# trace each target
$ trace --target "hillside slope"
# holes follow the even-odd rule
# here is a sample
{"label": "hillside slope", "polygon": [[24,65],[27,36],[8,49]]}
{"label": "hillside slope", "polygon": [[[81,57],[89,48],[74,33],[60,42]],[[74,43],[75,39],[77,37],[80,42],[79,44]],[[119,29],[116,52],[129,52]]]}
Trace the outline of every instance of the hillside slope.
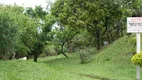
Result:
{"label": "hillside slope", "polygon": [[110,45],[99,53],[91,56],[95,59],[93,61],[87,64],[80,64],[79,54],[76,53],[72,54],[68,54],[69,58],[70,59],[66,59],[63,55],[47,57],[45,58],[40,58],[38,62],[39,63],[35,63],[31,61],[33,60],[23,61],[18,60],[8,61],[0,61],[0,80],[135,80],[135,65],[132,64],[130,60],[132,56],[131,51],[132,53],[133,47],[133,46],[129,40],[128,39],[130,38],[126,37],[124,37],[119,39]]}
{"label": "hillside slope", "polygon": [[100,70],[102,74],[99,74],[103,76],[110,77],[111,79],[118,80],[134,80],[135,78],[135,64],[134,66],[131,62],[131,58],[133,54],[131,53],[135,51],[134,49],[135,45],[132,44],[130,40],[132,37],[132,36],[130,37],[124,37],[117,40],[110,45],[109,46],[109,47],[104,50],[100,53],[95,56],[95,61],[94,59],[95,64],[100,65],[98,66],[102,66],[103,67],[99,69],[102,69]]}

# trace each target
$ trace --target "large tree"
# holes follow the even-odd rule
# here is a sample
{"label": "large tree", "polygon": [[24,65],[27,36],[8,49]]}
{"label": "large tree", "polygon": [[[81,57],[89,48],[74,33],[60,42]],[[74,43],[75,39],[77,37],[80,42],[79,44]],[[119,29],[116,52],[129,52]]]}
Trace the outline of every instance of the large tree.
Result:
{"label": "large tree", "polygon": [[12,54],[14,51],[16,44],[16,42],[18,34],[18,19],[17,14],[18,16],[21,12],[22,13],[23,8],[21,7],[16,6],[4,5],[0,5],[0,56],[1,54],[0,58],[5,59],[9,59]]}
{"label": "large tree", "polygon": [[96,40],[95,43],[97,43],[96,47],[98,48],[96,49],[100,49],[103,44],[104,41],[107,41],[111,43],[111,42],[120,37],[123,36],[124,32],[126,27],[125,28],[126,18],[127,16],[131,16],[132,12],[133,4],[136,4],[132,1],[134,0],[57,0],[57,1],[52,8],[52,14],[57,17],[58,22],[60,22],[64,25],[68,25],[74,28],[82,28],[86,29],[94,36]]}
{"label": "large tree", "polygon": [[27,8],[26,7],[25,15],[26,15],[32,18],[33,20],[34,18],[34,22],[35,24],[37,29],[37,33],[35,35],[35,40],[34,44],[32,48],[31,55],[35,56],[34,57],[34,62],[38,62],[37,61],[38,56],[42,53],[43,49],[46,44],[46,40],[47,41],[50,39],[48,34],[51,30],[52,25],[54,22],[54,17],[46,12],[46,10],[45,12],[41,6],[36,6],[33,10],[31,7]]}

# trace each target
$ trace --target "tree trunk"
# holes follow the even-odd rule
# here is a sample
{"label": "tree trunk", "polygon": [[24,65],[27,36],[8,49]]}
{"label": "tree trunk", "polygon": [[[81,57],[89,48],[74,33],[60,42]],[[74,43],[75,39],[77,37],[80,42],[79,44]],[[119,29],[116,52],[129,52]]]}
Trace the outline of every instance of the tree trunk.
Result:
{"label": "tree trunk", "polygon": [[116,38],[117,40],[120,36],[120,31],[119,27],[121,26],[117,26],[116,33]]}
{"label": "tree trunk", "polygon": [[97,39],[97,50],[100,50],[101,48],[100,39]]}
{"label": "tree trunk", "polygon": [[65,53],[61,53],[67,58],[68,60],[68,57]]}
{"label": "tree trunk", "polygon": [[32,61],[37,62],[38,55],[36,53],[34,56],[34,60]]}
{"label": "tree trunk", "polygon": [[64,44],[65,44],[64,42],[61,46],[61,52],[68,60],[68,56],[64,53]]}
{"label": "tree trunk", "polygon": [[97,42],[97,50],[100,50],[101,48],[101,39],[100,32],[98,32],[97,34],[96,32]]}

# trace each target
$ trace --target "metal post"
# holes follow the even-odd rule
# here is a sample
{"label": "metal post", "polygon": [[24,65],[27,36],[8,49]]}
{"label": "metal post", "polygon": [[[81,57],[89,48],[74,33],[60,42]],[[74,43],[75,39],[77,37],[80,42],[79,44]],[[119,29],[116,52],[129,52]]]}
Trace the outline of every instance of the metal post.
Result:
{"label": "metal post", "polygon": [[[140,51],[140,33],[137,33],[136,36],[136,40],[137,46],[136,44],[136,49],[137,55]],[[136,68],[136,80],[140,80],[140,67],[139,64]]]}

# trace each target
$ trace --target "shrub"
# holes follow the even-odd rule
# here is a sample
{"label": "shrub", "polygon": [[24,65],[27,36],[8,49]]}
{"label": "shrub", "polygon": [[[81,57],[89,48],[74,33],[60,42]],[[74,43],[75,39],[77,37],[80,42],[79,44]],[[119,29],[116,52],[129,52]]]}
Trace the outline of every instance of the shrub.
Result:
{"label": "shrub", "polygon": [[93,54],[97,54],[98,52],[96,48],[92,48],[90,47],[86,50],[92,55]]}
{"label": "shrub", "polygon": [[45,53],[41,56],[43,57],[48,56],[57,55],[57,52],[55,50],[55,45],[48,45],[44,48],[43,53]]}
{"label": "shrub", "polygon": [[139,53],[134,55],[131,60],[133,64],[142,66],[142,52]]}
{"label": "shrub", "polygon": [[80,56],[81,64],[83,64],[91,62],[92,58],[91,60],[91,55],[89,51],[87,50],[83,50],[79,52]]}

